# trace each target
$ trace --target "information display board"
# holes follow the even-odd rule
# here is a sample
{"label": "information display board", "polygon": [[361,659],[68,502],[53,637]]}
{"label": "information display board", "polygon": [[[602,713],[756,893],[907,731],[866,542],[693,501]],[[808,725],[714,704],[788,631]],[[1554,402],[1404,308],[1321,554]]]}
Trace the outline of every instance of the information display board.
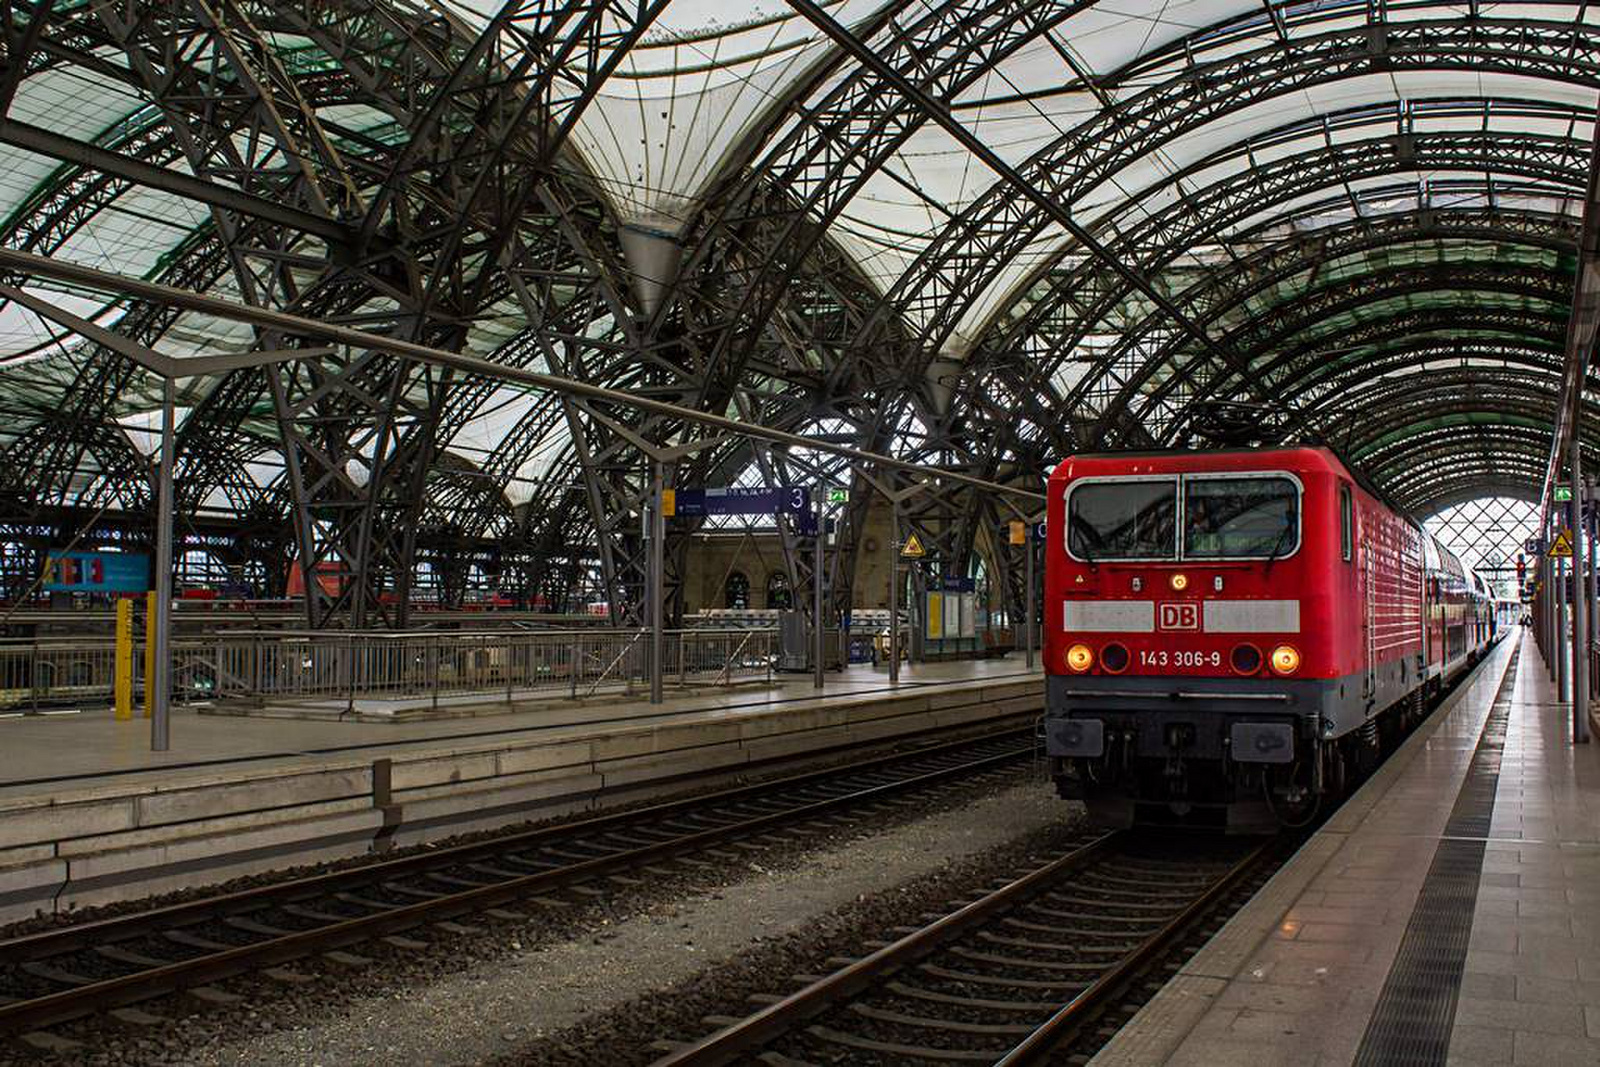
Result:
{"label": "information display board", "polygon": [[800,513],[810,509],[810,492],[804,487],[787,486],[778,488],[746,487],[665,490],[662,495],[663,513],[669,517],[697,517],[721,515],[745,515],[789,513]]}

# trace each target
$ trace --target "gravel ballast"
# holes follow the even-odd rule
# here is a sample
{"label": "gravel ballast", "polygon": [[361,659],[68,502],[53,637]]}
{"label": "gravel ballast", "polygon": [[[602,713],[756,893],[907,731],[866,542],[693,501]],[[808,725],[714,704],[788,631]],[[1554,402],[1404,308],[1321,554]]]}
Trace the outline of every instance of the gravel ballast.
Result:
{"label": "gravel ballast", "polygon": [[643,902],[636,912],[593,922],[583,936],[525,949],[509,931],[504,952],[389,995],[356,995],[342,1008],[316,1012],[297,1027],[252,1035],[245,1020],[219,1041],[188,1049],[182,1062],[201,1064],[477,1064],[500,1058],[519,1059],[546,1043],[545,1037],[620,1008],[639,995],[684,983],[772,940],[790,937],[834,911],[980,857],[983,853],[1067,821],[1072,810],[1037,779],[1011,783],[950,809],[769,864],[756,852],[738,876],[670,898]]}

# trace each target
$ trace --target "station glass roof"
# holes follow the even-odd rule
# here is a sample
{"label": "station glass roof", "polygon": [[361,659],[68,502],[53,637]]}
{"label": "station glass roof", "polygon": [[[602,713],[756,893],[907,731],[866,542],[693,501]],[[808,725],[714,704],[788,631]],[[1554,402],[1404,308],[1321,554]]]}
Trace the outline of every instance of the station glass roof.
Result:
{"label": "station glass roof", "polygon": [[[1594,126],[1600,14],[1586,4],[1215,0],[1041,3],[836,0],[828,8],[1237,356],[1223,368],[1146,296],[1039,213],[895,91],[851,62],[782,0],[676,0],[615,6],[581,48],[558,49],[581,7],[463,2],[330,4],[322,22],[263,1],[235,0],[218,30],[185,7],[150,4],[149,25],[128,24],[86,2],[11,6],[17,39],[38,19],[38,42],[4,114],[12,134],[0,139],[0,242],[70,262],[392,331],[525,366],[641,389],[726,412],[872,439],[875,425],[899,429],[885,445],[1004,477],[1076,447],[1183,442],[1194,404],[1244,397],[1293,404],[1410,505],[1427,511],[1473,492],[1526,487],[1542,463]],[[148,490],[128,480],[149,453],[158,387],[141,374],[108,370],[106,353],[16,302],[0,302],[0,454],[14,483],[65,504],[137,502]],[[465,477],[509,516],[560,508],[583,463],[570,410],[517,386],[452,383],[438,422],[437,520],[483,503]],[[192,508],[227,513],[286,506],[280,406],[258,371],[253,386],[218,376],[187,381],[180,400],[195,457]],[[156,309],[35,279],[24,291],[175,357],[282,344],[234,321]],[[195,198],[165,174],[295,204],[390,248],[353,268],[336,240]],[[355,493],[409,425],[341,408],[346,430],[327,452]],[[497,126],[464,70],[520,71],[550,126]],[[539,177],[521,201],[472,169],[491,151]],[[394,394],[420,410],[437,400],[438,383],[414,376]],[[564,57],[556,88],[537,85],[536,46]],[[148,170],[74,159],[73,145],[91,146]],[[739,477],[756,468],[749,453],[707,457]],[[453,211],[478,220],[454,243],[438,220]],[[54,148],[26,147],[20,128],[54,134]],[[739,289],[762,269],[779,271],[781,285]],[[296,377],[289,392],[314,397],[318,385]]]}

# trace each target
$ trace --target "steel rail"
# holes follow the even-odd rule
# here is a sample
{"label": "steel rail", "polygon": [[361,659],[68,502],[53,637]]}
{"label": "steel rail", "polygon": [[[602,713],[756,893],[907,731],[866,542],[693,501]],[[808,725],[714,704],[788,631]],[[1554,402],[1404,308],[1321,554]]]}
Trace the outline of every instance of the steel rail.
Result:
{"label": "steel rail", "polygon": [[[744,1019],[655,1060],[650,1067],[714,1067],[743,1059],[747,1054],[860,993],[879,986],[887,974],[903,969],[1048,888],[1065,874],[1102,856],[1129,832],[1117,831],[1104,835],[778,1001]],[[1116,963],[999,1061],[1008,1064],[1031,1063],[1058,1043],[1062,1034],[1073,1028],[1086,1012],[1102,1004],[1128,977],[1166,947],[1258,863],[1270,842],[1252,851],[1171,920]]]}
{"label": "steel rail", "polygon": [[438,348],[272,309],[253,307],[211,295],[11,249],[0,249],[0,270],[214,316],[231,321],[386,354],[560,394],[624,406],[794,448],[821,451],[860,463],[936,477],[1004,495],[1043,500],[1041,492],[994,482],[955,470],[936,468],[866,450],[759,425],[641,395],[570,378],[499,364],[484,358]]}
{"label": "steel rail", "polygon": [[676,836],[653,843],[384,910],[31,998],[0,1004],[0,1034],[23,1032],[388,934],[676,856],[952,779],[1001,767],[1033,753],[1031,729],[1025,727],[938,745],[702,796],[294,880],[0,941],[0,959],[12,962],[45,959],[228,916],[285,901],[315,899],[353,885],[368,885],[420,871],[450,869],[474,858],[549,841],[564,841],[683,814],[712,811],[725,805],[906,763],[947,755],[963,748],[1018,735],[1027,741],[1023,746],[893,781]]}
{"label": "steel rail", "polygon": [[1119,831],[1106,834],[946,916],[773,1003],[745,1019],[653,1062],[652,1067],[708,1067],[729,1063],[751,1050],[768,1042],[845,999],[877,984],[886,972],[900,968],[940,948],[943,944],[1050,885],[1062,874],[1103,854],[1123,832]]}
{"label": "steel rail", "polygon": [[1062,1041],[1122,991],[1127,982],[1157,956],[1168,949],[1191,925],[1228,893],[1259,864],[1271,846],[1268,841],[1242,859],[1203,894],[1073,999],[1062,1007],[996,1063],[996,1067],[1022,1067],[1046,1062]]}

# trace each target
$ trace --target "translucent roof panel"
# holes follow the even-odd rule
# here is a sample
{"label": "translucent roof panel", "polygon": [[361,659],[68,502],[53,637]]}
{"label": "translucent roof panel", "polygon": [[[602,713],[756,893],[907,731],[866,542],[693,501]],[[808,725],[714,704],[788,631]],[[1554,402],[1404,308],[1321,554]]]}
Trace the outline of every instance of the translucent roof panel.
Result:
{"label": "translucent roof panel", "polygon": [[[1566,308],[1551,289],[1450,280],[1349,301],[1279,337],[1268,321],[1297,304],[1378,273],[1469,263],[1569,278],[1560,225],[1579,215],[1595,105],[1593,74],[1579,62],[1600,46],[1600,10],[1587,4],[1214,0],[1050,0],[1018,5],[940,4],[917,0],[829,0],[826,12],[937,97],[942,108],[1112,251],[1106,264],[897,90],[852,61],[784,0],[686,0],[618,6],[476,0],[376,0],[388,18],[360,22],[409,30],[344,52],[304,25],[327,5],[259,7],[260,50],[214,52],[205,31],[174,30],[206,88],[266,85],[277,135],[252,132],[231,91],[207,102],[114,44],[88,4],[53,8],[52,39],[19,83],[8,117],[115,156],[107,170],[72,162],[84,153],[0,147],[0,244],[70,262],[424,338],[507,364],[741,410],[734,399],[805,396],[814,413],[883,399],[819,395],[829,388],[905,389],[910,375],[832,373],[831,357],[870,359],[884,336],[910,339],[927,365],[897,449],[938,448],[949,404],[987,389],[987,401],[1133,396],[1170,427],[1202,385],[1180,380],[1194,355],[1152,295],[1204,307],[1215,328],[1259,343],[1265,365],[1291,344],[1316,352],[1389,321],[1418,323],[1408,335],[1349,344],[1358,359],[1412,351],[1414,370],[1446,365],[1438,313],[1462,315],[1460,368],[1492,367],[1495,343],[1530,350]],[[548,499],[577,462],[566,414],[544,396],[458,375],[382,396],[396,420],[350,416],[347,438],[327,446],[358,486],[437,395],[440,474],[491,481],[513,507]],[[77,394],[92,347],[27,309],[0,301],[0,381],[10,392],[0,440],[25,441],[51,412],[70,410],[94,438],[75,485],[93,487],[106,439],[148,453],[151,389],[143,382],[92,403]],[[561,104],[581,107],[550,175],[518,154],[542,142],[518,129],[494,153],[436,151],[466,131],[499,129],[474,110],[492,95],[450,79],[490,28],[510,27],[484,68],[491,83],[517,65],[518,34],[582,26],[593,16],[625,53],[573,52],[609,75],[594,88],[587,67],[554,79]],[[174,357],[242,352],[277,340],[257,328],[191,310],[175,314],[35,281],[27,292]],[[234,433],[229,492],[282,484],[283,455],[261,447],[277,428],[269,389],[233,380],[218,413],[208,378],[187,386],[188,433]],[[776,234],[823,233],[823,251],[787,269],[839,275],[777,279],[782,320],[751,322],[739,257],[785,254],[763,225]],[[1509,236],[1397,235],[1389,247],[1317,254],[1327,235],[1399,217],[1475,213]],[[261,204],[296,182],[347,180],[337,214],[299,232]],[[747,394],[689,379],[747,339],[785,349],[741,361]],[[427,172],[433,182],[391,217],[363,216],[400,175]],[[678,280],[670,258],[703,237],[701,272]],[[713,293],[678,292],[681,317],[655,316],[671,287],[706,283]],[[1496,216],[1518,212],[1541,219],[1532,238]],[[1266,255],[1285,243],[1311,251],[1288,267]],[[284,70],[251,80],[237,69],[249,61]],[[712,226],[731,205],[748,205],[738,225]],[[515,220],[500,233],[474,229],[482,217]],[[654,21],[635,37],[621,33],[643,11]],[[213,188],[196,197],[175,190],[195,179]],[[1210,285],[1232,299],[1210,307]],[[1234,275],[1272,269],[1251,285]]]}

